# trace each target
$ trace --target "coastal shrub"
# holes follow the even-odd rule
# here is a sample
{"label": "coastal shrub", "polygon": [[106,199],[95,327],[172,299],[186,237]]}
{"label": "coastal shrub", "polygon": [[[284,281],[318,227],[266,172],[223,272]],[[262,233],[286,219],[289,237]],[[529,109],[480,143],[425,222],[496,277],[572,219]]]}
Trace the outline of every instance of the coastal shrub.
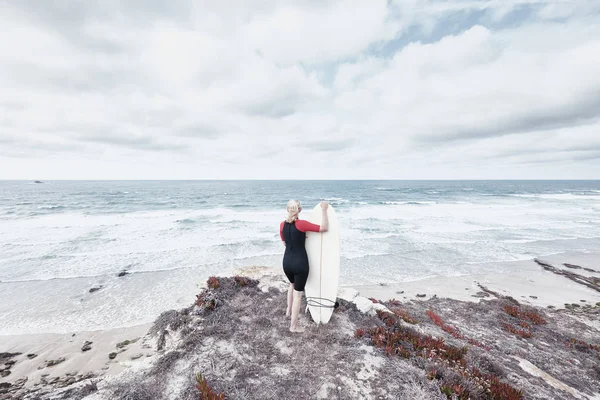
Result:
{"label": "coastal shrub", "polygon": [[533,310],[526,310],[519,308],[521,307],[506,304],[501,307],[507,314],[517,319],[521,320],[525,320],[529,321],[535,325],[540,325],[547,324],[547,322],[537,311]]}
{"label": "coastal shrub", "polygon": [[355,330],[354,336],[358,338],[362,338],[366,334],[365,329],[359,328]]}
{"label": "coastal shrub", "polygon": [[519,312],[519,308],[517,306],[505,305],[501,307],[506,313],[516,318],[520,318]]}
{"label": "coastal shrub", "polygon": [[531,338],[532,336],[532,331],[529,329],[520,329],[510,324],[511,323],[502,322],[501,325],[503,329],[520,337],[525,338]]}
{"label": "coastal shrub", "polygon": [[[189,323],[190,319],[189,315],[185,312],[180,312],[176,310],[163,311],[155,321],[149,332],[152,335],[163,332],[168,329],[177,330]],[[124,344],[126,345],[130,343]]]}
{"label": "coastal shrub", "polygon": [[401,302],[395,299],[392,299],[388,301],[388,304],[394,306],[400,306],[401,304]]}
{"label": "coastal shrub", "polygon": [[208,288],[204,289],[201,293],[196,295],[196,300],[194,304],[195,308],[195,313],[200,314],[212,311],[224,304],[227,301],[235,296],[239,290],[247,290],[251,288],[257,289],[259,281],[237,275],[233,277],[225,277],[217,278],[213,276],[207,279],[207,284]]}
{"label": "coastal shrub", "polygon": [[514,305],[508,304],[504,304],[501,308],[508,316],[512,317],[512,321],[502,321],[501,326],[503,329],[515,335],[525,339],[533,337],[533,325],[543,325],[548,323],[537,311]]}
{"label": "coastal shrub", "polygon": [[237,275],[235,277],[234,275],[234,280],[237,286],[242,287],[243,287],[247,286],[250,282],[250,280],[248,278]]}
{"label": "coastal shrub", "polygon": [[594,350],[599,353],[600,353],[600,346],[596,345],[593,345],[582,340],[579,340],[571,337],[567,344],[570,348],[574,348],[580,351],[583,351]]}
{"label": "coastal shrub", "polygon": [[219,286],[219,279],[214,276],[212,276],[207,279],[207,286],[212,289],[217,289]]}
{"label": "coastal shrub", "polygon": [[376,299],[371,297],[371,298],[368,299],[371,301],[371,302],[376,304],[380,302]]}
{"label": "coastal shrub", "polygon": [[441,392],[449,398],[461,400],[468,400],[471,398],[470,394],[463,386],[459,384],[460,385],[442,385],[440,388]]}
{"label": "coastal shrub", "polygon": [[196,300],[195,305],[202,308],[207,311],[211,311],[215,309],[216,307],[216,300],[212,294],[208,292],[204,291],[196,296]]}
{"label": "coastal shrub", "polygon": [[[522,392],[505,383],[500,381],[500,377],[493,372],[500,369],[495,367],[485,372],[469,364],[466,356],[468,348],[448,345],[443,338],[437,338],[418,332],[407,326],[401,325],[396,315],[379,310],[375,313],[384,324],[373,328],[365,329],[361,328],[356,330],[355,337],[368,337],[372,344],[385,351],[388,355],[423,361],[418,363],[425,370],[427,378],[438,383],[440,390],[448,399],[519,400],[523,398]],[[458,329],[445,324],[439,315],[429,309],[428,315],[435,324],[448,327],[446,331],[450,331],[464,338]],[[485,363],[479,360],[481,364],[485,367]]]}
{"label": "coastal shrub", "polygon": [[216,393],[211,389],[206,380],[199,372],[196,377],[197,384],[196,386],[199,391],[201,396],[200,399],[203,400],[224,400],[226,396],[222,393]]}
{"label": "coastal shrub", "polygon": [[538,312],[531,310],[523,310],[525,311],[521,311],[521,316],[522,315],[524,319],[528,320],[535,325],[543,325],[547,324],[547,322]]}
{"label": "coastal shrub", "polygon": [[163,398],[165,383],[164,378],[154,377],[146,378],[142,376],[136,376],[134,379],[117,382],[111,389],[112,393],[110,397],[113,400],[154,400]]}
{"label": "coastal shrub", "polygon": [[464,363],[464,356],[466,353],[466,348],[459,348],[446,344],[442,338],[434,338],[428,335],[421,334],[410,328],[402,326],[396,323],[392,315],[384,312],[378,312],[378,316],[383,320],[386,325],[366,330],[366,334],[368,335],[375,346],[384,349],[389,355],[400,355],[408,359],[412,355],[419,355],[425,358],[438,358],[459,363]]}
{"label": "coastal shrub", "polygon": [[82,399],[98,391],[97,380],[92,380],[79,389],[78,395],[79,396],[77,397]]}
{"label": "coastal shrub", "polygon": [[426,313],[434,324],[438,325],[444,331],[450,334],[454,337],[458,339],[465,340],[470,344],[484,349],[489,351],[489,347],[473,339],[469,338],[462,334],[458,328],[444,323],[440,316],[431,310],[428,310]]}
{"label": "coastal shrub", "polygon": [[478,395],[471,397],[464,397],[467,398],[478,398],[488,400],[520,400],[524,397],[522,391],[516,389],[507,383],[501,382],[499,377],[490,373],[484,373],[477,368],[472,367],[461,369],[457,372],[464,378],[475,385],[470,391],[472,395],[475,390]]}
{"label": "coastal shrub", "polygon": [[418,324],[418,321],[409,314],[406,310],[399,308],[392,308],[391,310],[395,315],[399,317],[404,321],[410,324]]}
{"label": "coastal shrub", "polygon": [[149,371],[149,375],[159,377],[166,375],[172,369],[175,364],[185,356],[185,353],[178,350],[173,350],[164,355],[159,358]]}
{"label": "coastal shrub", "polygon": [[381,310],[376,310],[377,315],[386,325],[391,326],[395,325],[397,322],[393,314],[391,314],[388,312]]}
{"label": "coastal shrub", "polygon": [[499,381],[497,377],[492,376],[488,378],[489,384],[488,392],[490,400],[520,400],[524,397],[522,391],[518,390],[507,384]]}

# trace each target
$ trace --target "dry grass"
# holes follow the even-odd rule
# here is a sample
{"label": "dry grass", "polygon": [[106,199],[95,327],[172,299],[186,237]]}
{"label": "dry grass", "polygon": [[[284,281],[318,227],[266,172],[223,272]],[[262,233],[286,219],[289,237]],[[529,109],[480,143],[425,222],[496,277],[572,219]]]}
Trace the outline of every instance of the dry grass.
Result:
{"label": "dry grass", "polygon": [[[289,319],[285,317],[286,293],[275,289],[260,291],[257,280],[235,278],[215,278],[193,306],[182,310],[163,313],[151,329],[158,342],[165,342],[167,337],[178,338],[151,368],[110,388],[106,398],[117,400],[171,399],[192,400],[216,398],[221,392],[226,399],[265,399],[318,398],[335,399],[371,398],[424,399],[480,399],[485,400],[533,398],[560,398],[555,389],[526,374],[507,354],[519,354],[570,385],[590,394],[599,384],[589,377],[600,375],[591,360],[598,360],[596,347],[581,339],[565,344],[577,332],[584,332],[584,327],[568,323],[569,335],[551,319],[544,317],[545,325],[518,302],[505,299],[466,303],[445,299],[432,299],[426,302],[389,303],[394,313],[377,312],[377,316],[364,315],[352,303],[342,300],[329,323],[323,326],[314,325],[308,314],[301,313],[300,324],[307,330],[301,334],[289,333]],[[536,329],[536,336],[526,342],[498,328],[498,321],[504,319],[517,329]],[[585,361],[585,371],[580,374],[573,374],[573,365],[566,362],[576,354]],[[554,345],[552,354],[536,342],[538,337],[546,343],[562,344],[563,348]],[[481,338],[489,347],[468,346],[473,341],[466,335]],[[519,387],[513,387],[507,380],[519,375]],[[452,316],[453,325],[446,324],[441,315]],[[586,338],[594,338],[586,331]]]}
{"label": "dry grass", "polygon": [[257,288],[257,281],[235,277],[212,279],[212,284],[197,298],[214,300],[214,308],[206,308],[202,302],[197,302],[192,309],[165,313],[157,320],[153,332],[159,338],[164,331],[176,329],[182,337],[175,350],[168,352],[127,391],[121,387],[113,392],[115,400],[129,399],[132,393],[140,395],[139,399],[145,399],[151,385],[159,377],[180,376],[185,384],[167,388],[155,387],[152,394],[156,400],[167,398],[165,390],[177,394],[178,399],[218,398],[218,394],[223,393],[227,399],[276,399],[309,398],[344,399],[357,398],[395,398],[401,393],[415,393],[424,398],[442,399],[438,388],[426,379],[425,374],[406,373],[413,368],[408,362],[399,363],[354,338],[354,332],[358,323],[365,326],[378,323],[378,319],[361,313],[354,304],[341,300],[330,322],[321,326],[314,325],[308,314],[301,313],[299,324],[307,329],[301,334],[289,333],[289,319],[285,317],[286,293],[274,289],[264,292]]}

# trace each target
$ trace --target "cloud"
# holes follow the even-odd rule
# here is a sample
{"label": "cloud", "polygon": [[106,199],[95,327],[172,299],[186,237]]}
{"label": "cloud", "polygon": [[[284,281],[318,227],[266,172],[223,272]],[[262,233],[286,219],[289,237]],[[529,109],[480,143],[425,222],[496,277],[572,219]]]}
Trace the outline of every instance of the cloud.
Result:
{"label": "cloud", "polygon": [[581,97],[557,106],[550,106],[539,109],[533,107],[528,110],[519,110],[505,120],[494,123],[487,123],[480,126],[459,127],[445,131],[443,135],[434,134],[430,136],[424,135],[418,136],[417,139],[428,142],[460,140],[521,133],[544,130],[551,130],[564,127],[575,127],[590,124],[600,120],[600,92],[596,93],[582,93]]}
{"label": "cloud", "polygon": [[200,122],[198,122],[179,127],[175,130],[175,134],[179,136],[186,137],[206,139],[217,139],[223,132],[220,127]]}
{"label": "cloud", "polygon": [[156,151],[169,150],[173,150],[177,151],[186,149],[186,145],[171,143],[159,142],[154,137],[147,135],[132,135],[125,132],[121,134],[107,133],[99,135],[84,135],[77,139],[83,142],[105,144],[121,146],[137,150],[151,150]]}
{"label": "cloud", "polygon": [[303,3],[290,4],[275,8],[269,12],[255,17],[241,27],[242,37],[246,46],[257,50],[266,57],[281,65],[289,65],[299,62],[311,64],[337,60],[353,56],[365,50],[371,45],[379,41],[392,39],[401,28],[398,21],[388,18],[390,11],[387,0],[377,0],[361,3],[345,0],[339,0],[330,2],[301,4]]}
{"label": "cloud", "polygon": [[0,19],[5,37],[0,48],[0,178],[18,178],[42,170],[51,178],[182,178],[322,178],[325,170],[330,178],[532,178],[559,177],[598,178],[598,132],[600,121],[600,76],[597,72],[600,50],[600,5],[584,0],[427,0],[355,2],[337,0],[329,2],[284,0],[212,2],[142,0],[91,2],[12,1],[2,2]]}
{"label": "cloud", "polygon": [[[592,123],[600,117],[600,77],[591,70],[600,51],[600,42],[595,34],[587,39],[577,38],[577,44],[563,43],[569,39],[558,38],[564,34],[563,28],[543,34],[526,29],[521,33],[495,33],[481,26],[476,26],[456,36],[449,36],[434,44],[412,44],[399,51],[381,72],[362,81],[355,87],[341,94],[337,100],[338,107],[344,111],[360,113],[367,109],[366,118],[373,114],[371,105],[377,105],[377,123],[387,130],[396,129],[411,137],[413,142],[424,142],[430,147],[451,140],[480,138]],[[544,42],[556,38],[556,49],[543,49]],[[578,30],[589,30],[579,25]],[[527,33],[537,36],[527,38]]]}
{"label": "cloud", "polygon": [[350,139],[340,139],[338,140],[329,140],[318,142],[313,142],[305,145],[306,148],[316,151],[321,152],[337,152],[345,150],[352,147],[356,140]]}

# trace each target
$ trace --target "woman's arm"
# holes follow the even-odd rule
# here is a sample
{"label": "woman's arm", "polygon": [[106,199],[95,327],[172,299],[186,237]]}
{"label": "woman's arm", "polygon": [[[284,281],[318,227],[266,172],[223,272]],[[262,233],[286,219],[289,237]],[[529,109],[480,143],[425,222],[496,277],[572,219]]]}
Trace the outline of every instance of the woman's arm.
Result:
{"label": "woman's arm", "polygon": [[328,229],[328,217],[327,213],[328,203],[324,201],[321,202],[322,214],[322,222],[320,228],[320,232],[326,232]]}
{"label": "woman's arm", "polygon": [[279,234],[280,232],[280,237],[285,247],[286,245],[285,240],[283,234],[283,230],[284,222],[283,220],[280,224],[280,229]]}
{"label": "woman's arm", "polygon": [[305,220],[297,220],[295,224],[297,229],[302,232],[326,232],[328,229],[327,208],[328,204],[325,202],[321,202],[322,212],[322,221],[321,225],[315,224]]}

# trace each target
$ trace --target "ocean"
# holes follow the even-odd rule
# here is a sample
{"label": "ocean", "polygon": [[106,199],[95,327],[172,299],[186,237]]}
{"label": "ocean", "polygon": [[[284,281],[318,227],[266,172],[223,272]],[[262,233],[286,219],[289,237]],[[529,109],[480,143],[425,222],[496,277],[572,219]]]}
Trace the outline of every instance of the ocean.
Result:
{"label": "ocean", "polygon": [[[0,186],[0,334],[14,334],[104,329],[150,322],[164,310],[189,306],[200,285],[210,275],[230,272],[239,267],[257,265],[280,268],[283,250],[277,227],[285,217],[285,206],[290,197],[302,201],[305,216],[320,200],[327,200],[334,206],[341,222],[341,286],[413,281],[430,277],[512,272],[510,263],[499,264],[495,262],[521,260],[569,251],[600,252],[600,181],[50,181],[39,184],[21,181],[1,181]],[[101,288],[91,294],[90,288]]]}

